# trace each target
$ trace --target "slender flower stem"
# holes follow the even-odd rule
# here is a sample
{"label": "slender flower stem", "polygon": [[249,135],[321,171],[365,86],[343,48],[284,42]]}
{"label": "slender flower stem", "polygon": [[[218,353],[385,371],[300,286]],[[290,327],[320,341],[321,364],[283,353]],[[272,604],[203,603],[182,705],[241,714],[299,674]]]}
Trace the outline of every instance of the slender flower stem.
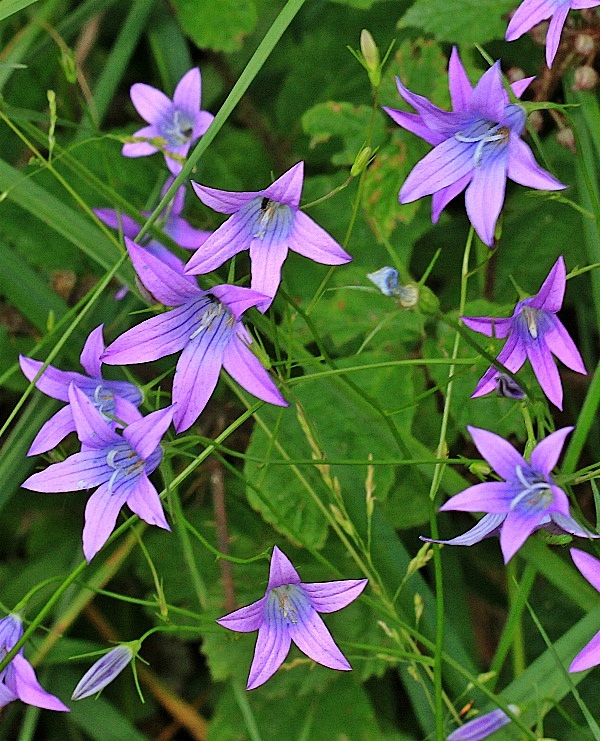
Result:
{"label": "slender flower stem", "polygon": [[[522,620],[519,618],[515,621],[512,637],[512,655],[513,679],[524,673],[526,667],[525,644]],[[509,603],[511,614],[515,605],[519,600],[520,586],[517,579],[517,570],[516,559],[511,559],[506,566],[506,574]]]}

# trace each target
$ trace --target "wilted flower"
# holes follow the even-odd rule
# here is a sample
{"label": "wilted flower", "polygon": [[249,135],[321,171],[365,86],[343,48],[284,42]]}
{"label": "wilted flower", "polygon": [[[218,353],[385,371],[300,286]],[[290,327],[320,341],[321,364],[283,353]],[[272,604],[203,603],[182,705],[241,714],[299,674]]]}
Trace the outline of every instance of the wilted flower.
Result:
{"label": "wilted flower", "polygon": [[175,88],[173,100],[169,99],[162,91],[143,83],[135,83],[131,89],[131,99],[138,113],[149,125],[135,132],[134,137],[149,140],[126,143],[122,149],[122,154],[127,157],[139,157],[153,154],[160,149],[165,155],[167,166],[173,175],[177,175],[182,169],[181,163],[169,153],[179,158],[186,158],[192,143],[205,133],[215,116],[200,109],[201,99],[201,77],[199,68],[193,68],[184,75]]}
{"label": "wilted flower", "polygon": [[[69,708],[61,702],[58,698],[44,690],[38,682],[33,666],[24,656],[22,647],[0,674],[0,708],[17,699],[34,706],[51,710],[68,712]],[[20,617],[16,614],[10,614],[0,621],[0,660],[3,660],[23,635],[23,629]]]}
{"label": "wilted flower", "polygon": [[[580,550],[572,548],[570,552],[573,560],[578,569],[591,585],[598,591],[600,591],[600,561],[596,558]],[[600,664],[600,632],[598,632],[578,654],[572,662],[569,668],[569,672],[576,672],[585,670]]]}
{"label": "wilted flower", "polygon": [[[498,708],[490,712],[475,718],[469,721],[453,732],[448,736],[447,741],[480,741],[488,737],[493,733],[511,722],[509,717],[502,709]],[[514,705],[507,705],[513,714],[519,714],[519,708]]]}
{"label": "wilted flower", "polygon": [[147,523],[169,530],[158,494],[148,477],[158,466],[162,458],[162,449],[159,444],[173,417],[173,406],[152,413],[127,425],[121,435],[109,427],[85,394],[72,383],[69,389],[69,398],[77,432],[82,445],[82,451],[31,476],[22,484],[24,488],[40,492],[64,492],[90,489],[98,487],[87,502],[83,535],[83,551],[88,562],[101,549],[114,528],[118,514],[124,504]]}
{"label": "wilted flower", "polygon": [[398,271],[392,267],[386,266],[372,273],[368,273],[367,277],[385,296],[398,298],[401,306],[408,308],[415,306],[419,300],[419,287],[414,284],[409,284],[405,286],[399,285],[398,280]]}
{"label": "wilted flower", "polygon": [[[410,92],[397,77],[397,87],[402,98],[416,110],[417,114],[384,108],[396,123],[435,146],[410,172],[399,193],[400,203],[409,203],[427,195],[433,195],[432,221],[436,223],[443,208],[466,187],[465,202],[469,219],[483,242],[493,246],[496,223],[503,205],[507,178],[527,187],[546,190],[562,189],[566,187],[547,172],[538,166],[528,145],[520,138],[525,128],[526,112],[520,105],[511,104],[503,84],[499,61],[484,73],[474,89],[470,83],[455,47],[449,61],[449,83],[453,112],[441,110],[425,98]],[[533,78],[526,78],[510,85],[518,98]]]}
{"label": "wilted flower", "polygon": [[[579,351],[556,314],[562,306],[566,284],[566,268],[562,255],[556,262],[536,295],[517,302],[511,318],[471,317],[461,317],[464,324],[473,330],[491,337],[508,338],[496,360],[513,373],[517,372],[528,358],[544,393],[555,406],[562,410],[563,392],[559,374],[552,356],[556,356],[569,368],[579,373],[587,374]],[[492,365],[478,383],[471,397],[479,397],[495,389],[498,371]]]}
{"label": "wilted flower", "polygon": [[521,401],[526,398],[526,394],[516,381],[506,374],[500,372],[496,377],[496,391],[498,395],[503,397]]}
{"label": "wilted flower", "polygon": [[568,499],[564,491],[555,484],[550,474],[558,461],[566,436],[574,429],[568,426],[553,433],[536,445],[528,462],[505,440],[492,432],[469,426],[467,427],[481,455],[505,481],[493,481],[476,484],[452,497],[440,507],[440,511],[488,512],[469,532],[447,541],[435,540],[422,537],[424,541],[470,546],[493,534],[500,533],[500,545],[506,564],[534,530],[543,528],[552,532],[567,533],[582,537],[595,538],[599,537],[577,523],[570,515]]}
{"label": "wilted flower", "polygon": [[72,700],[80,700],[86,698],[99,692],[114,680],[132,660],[134,656],[134,652],[129,644],[121,644],[112,649],[98,660],[83,676],[75,688],[72,695]]}
{"label": "wilted flower", "polygon": [[236,193],[223,191],[192,183],[194,190],[202,202],[216,211],[233,215],[216,230],[193,255],[188,263],[186,272],[190,274],[203,274],[213,271],[234,255],[246,249],[250,250],[251,270],[251,288],[268,297],[256,306],[263,313],[271,304],[281,281],[281,269],[289,249],[321,264],[336,265],[347,263],[352,259],[332,237],[301,210],[299,206],[303,183],[304,162],[300,162],[265,189],[257,192],[244,192]]}
{"label": "wilted flower", "polygon": [[302,583],[298,574],[287,557],[278,548],[274,546],[270,567],[269,580],[265,597],[216,621],[230,630],[241,632],[259,631],[247,685],[248,690],[256,688],[268,680],[277,670],[286,658],[292,641],[311,659],[329,668],[346,671],[352,668],[333,640],[318,612],[330,613],[341,609],[358,597],[367,584],[367,579],[338,581],[319,583]]}
{"label": "wilted flower", "polygon": [[[35,384],[36,388],[51,397],[65,402],[69,401],[69,387],[72,382],[84,393],[102,416],[105,422],[112,427],[121,426],[113,418],[128,424],[142,417],[137,408],[142,400],[142,394],[139,388],[130,382],[107,380],[102,378],[100,357],[104,351],[103,324],[90,332],[79,359],[88,376],[75,372],[60,370],[49,364]],[[75,430],[75,422],[71,407],[68,405],[60,410],[45,423],[34,440],[28,452],[29,456],[43,453],[57,446],[67,435]],[[41,361],[20,356],[19,360],[22,371],[29,381],[33,380],[43,365]]]}
{"label": "wilted flower", "polygon": [[536,25],[550,17],[550,22],[546,38],[546,66],[551,67],[559,45],[561,35],[569,10],[574,9],[576,10],[595,7],[600,5],[600,0],[524,0],[511,18],[506,33],[506,41],[512,41],[517,39]]}
{"label": "wilted flower", "polygon": [[267,372],[249,348],[253,340],[241,321],[241,316],[246,309],[256,305],[265,299],[264,295],[250,289],[229,285],[216,286],[208,291],[201,290],[193,279],[181,275],[142,248],[126,239],[127,247],[138,276],[146,288],[162,303],[176,308],[147,320],[129,330],[115,340],[101,357],[106,364],[127,364],[148,362],[183,350],[178,361],[173,386],[173,399],[175,403],[174,426],[179,433],[192,425],[206,405],[216,386],[222,366],[246,391],[265,401],[282,406],[288,406]]}

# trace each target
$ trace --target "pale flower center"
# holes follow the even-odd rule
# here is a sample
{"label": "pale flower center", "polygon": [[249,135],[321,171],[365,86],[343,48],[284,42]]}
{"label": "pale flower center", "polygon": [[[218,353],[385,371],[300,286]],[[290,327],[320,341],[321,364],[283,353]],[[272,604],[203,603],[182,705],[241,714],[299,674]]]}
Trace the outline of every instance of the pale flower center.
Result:
{"label": "pale flower center", "polygon": [[522,310],[522,315],[524,316],[527,327],[529,333],[533,339],[537,339],[539,333],[538,320],[539,314],[539,310],[536,309],[529,306],[525,306]]}
{"label": "pale flower center", "polygon": [[108,482],[108,490],[112,494],[115,485],[119,479],[134,476],[138,476],[145,467],[145,461],[132,449],[128,443],[124,443],[113,448],[107,453],[106,462],[109,467],[114,470]]}
{"label": "pale flower center", "polygon": [[278,243],[286,239],[289,235],[292,229],[295,215],[293,209],[289,206],[264,196],[259,196],[246,203],[240,210],[240,214],[247,219],[247,227],[249,235],[252,239],[269,240]]}
{"label": "pale flower center", "polygon": [[217,329],[222,322],[225,322],[228,328],[232,329],[235,323],[235,317],[231,311],[220,301],[212,301],[208,306],[202,309],[198,321],[198,326],[192,334],[189,339],[193,340],[202,333],[213,329]]}
{"label": "pale flower center", "polygon": [[544,475],[529,469],[524,469],[518,464],[515,469],[518,481],[524,487],[519,492],[512,500],[510,506],[511,511],[517,509],[526,510],[541,511],[546,509],[553,503],[553,496],[550,484]]}
{"label": "pale flower center", "polygon": [[171,147],[178,147],[183,145],[190,141],[193,135],[194,123],[185,113],[177,109],[172,112],[171,118],[164,120],[161,129],[161,133]]}
{"label": "pale flower center", "polygon": [[95,407],[103,417],[104,421],[111,421],[109,415],[114,415],[115,410],[114,397],[114,393],[99,384],[95,389],[94,392],[92,401]]}
{"label": "pale flower center", "polygon": [[507,125],[495,124],[489,121],[482,121],[477,125],[473,126],[471,130],[455,132],[454,138],[460,142],[472,144],[476,144],[473,154],[473,167],[480,167],[485,151],[486,145],[497,143],[507,144],[510,133],[510,129]]}

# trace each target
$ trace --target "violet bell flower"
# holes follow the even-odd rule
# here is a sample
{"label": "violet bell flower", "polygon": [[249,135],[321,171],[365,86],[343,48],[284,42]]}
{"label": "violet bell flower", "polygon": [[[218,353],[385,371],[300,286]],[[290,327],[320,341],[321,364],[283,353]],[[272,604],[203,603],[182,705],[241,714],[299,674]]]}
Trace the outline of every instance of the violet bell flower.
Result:
{"label": "violet bell flower", "polygon": [[90,668],[82,677],[73,691],[71,699],[77,701],[98,693],[114,680],[132,661],[135,655],[132,645],[139,651],[139,640],[130,644],[120,644],[109,651],[93,664]]}
{"label": "violet bell flower", "polygon": [[110,428],[85,394],[73,384],[69,388],[69,398],[78,435],[82,445],[81,451],[32,475],[22,484],[23,488],[41,492],[65,492],[97,488],[88,500],[85,511],[85,524],[83,532],[83,551],[88,562],[101,549],[114,529],[118,514],[124,504],[147,523],[170,531],[158,493],[148,477],[158,466],[162,458],[161,439],[172,421],[173,406],[152,413],[127,425],[121,435]]}
{"label": "violet bell flower", "polygon": [[[469,721],[454,731],[448,736],[447,741],[481,741],[487,738],[496,731],[510,723],[511,719],[502,709],[499,708],[479,716]],[[519,708],[515,705],[507,705],[513,714],[519,714]]]}
{"label": "violet bell flower", "polygon": [[[578,569],[588,582],[598,591],[600,591],[600,561],[596,558],[578,549],[572,548],[570,552],[573,560]],[[569,668],[569,672],[577,672],[589,669],[600,664],[600,632],[598,632],[577,655],[572,662]]]}
{"label": "violet bell flower", "polygon": [[566,436],[572,431],[573,427],[565,427],[551,434],[535,446],[528,462],[504,439],[490,431],[468,426],[469,431],[481,455],[504,480],[479,483],[453,496],[439,508],[441,512],[451,510],[488,513],[467,533],[447,541],[421,537],[423,541],[469,546],[499,531],[501,548],[506,564],[532,532],[540,528],[554,532],[567,533],[581,537],[594,538],[600,537],[576,522],[570,515],[568,499],[564,491],[555,484],[550,474],[558,461]]}
{"label": "violet bell flower", "polygon": [[122,149],[123,156],[130,157],[147,156],[159,151],[159,145],[165,156],[166,163],[171,173],[176,176],[182,169],[181,159],[187,157],[191,144],[206,132],[214,117],[208,112],[200,110],[201,100],[201,76],[199,68],[193,68],[184,75],[175,88],[173,100],[169,99],[162,91],[143,83],[136,83],[130,88],[131,99],[138,113],[149,125],[135,132],[134,137],[148,140],[125,143]]}
{"label": "violet bell flower", "polygon": [[514,13],[508,25],[505,37],[507,41],[516,40],[540,22],[550,18],[550,22],[546,38],[546,63],[549,69],[551,67],[559,45],[562,32],[568,13],[572,8],[576,10],[595,7],[600,5],[600,0],[524,0]]}
{"label": "violet bell flower", "polygon": [[359,596],[367,584],[368,579],[336,581],[321,583],[302,583],[299,575],[285,554],[275,546],[272,553],[267,591],[261,599],[215,621],[232,631],[245,632],[259,631],[246,689],[251,690],[265,683],[277,670],[285,659],[293,641],[301,651],[314,661],[330,668],[345,671],[351,670],[351,666],[333,640],[318,612],[329,613],[342,609]]}
{"label": "violet bell flower", "polygon": [[263,313],[271,304],[281,281],[281,269],[289,249],[320,264],[337,265],[347,263],[352,259],[332,237],[299,208],[303,182],[304,162],[299,162],[268,187],[258,192],[231,192],[214,189],[192,182],[195,193],[203,203],[218,212],[233,215],[216,230],[193,255],[187,265],[186,274],[205,274],[218,268],[227,260],[243,250],[249,249],[251,265],[251,288],[268,296],[256,307]]}
{"label": "violet bell flower", "polygon": [[206,405],[216,386],[222,366],[247,392],[267,402],[281,406],[288,406],[268,373],[250,349],[252,338],[240,320],[245,310],[265,300],[265,295],[250,289],[229,285],[220,285],[205,291],[200,289],[193,278],[183,276],[131,241],[126,239],[127,248],[139,278],[151,294],[164,305],[176,308],[148,319],[124,333],[109,346],[102,357],[103,363],[120,365],[147,362],[181,351],[181,355],[177,363],[173,387],[173,399],[176,404],[173,422],[178,433],[188,429],[195,421]]}
{"label": "violet bell flower", "polygon": [[[487,246],[493,246],[496,225],[504,200],[507,178],[527,187],[545,190],[558,190],[566,187],[536,163],[530,148],[521,138],[526,122],[526,112],[521,106],[511,103],[503,84],[499,61],[486,71],[473,89],[457,52],[454,47],[449,62],[449,84],[453,112],[444,111],[425,98],[409,91],[397,77],[397,86],[401,97],[416,110],[417,114],[384,108],[396,123],[433,145],[433,149],[410,172],[399,193],[400,203],[409,203],[427,195],[433,195],[432,222],[436,223],[443,208],[466,187],[465,201],[468,218],[481,239]],[[533,78],[526,78],[510,85],[518,98]]]}
{"label": "violet bell flower", "polygon": [[[114,428],[120,425],[113,418],[129,423],[141,418],[141,414],[137,408],[142,400],[142,394],[139,388],[130,382],[107,380],[102,377],[100,357],[104,351],[103,324],[91,331],[86,341],[80,357],[81,364],[88,375],[69,371],[63,371],[49,364],[35,384],[36,388],[51,397],[66,402],[70,401],[68,390],[71,383],[77,386],[89,399],[102,416],[106,424]],[[76,430],[72,407],[68,405],[60,410],[45,423],[35,438],[27,454],[31,456],[43,453],[55,447],[70,433]],[[41,361],[20,356],[19,360],[22,371],[29,381],[33,380],[43,365]]]}
{"label": "violet bell flower", "polygon": [[[537,294],[518,302],[511,318],[471,317],[461,317],[464,324],[471,329],[490,337],[508,338],[496,360],[513,373],[517,372],[528,358],[544,393],[555,406],[562,410],[563,392],[560,377],[552,355],[556,356],[569,368],[581,374],[587,374],[581,355],[562,323],[556,315],[562,306],[566,285],[566,270],[564,258],[560,255]],[[495,389],[499,373],[492,365],[478,383],[471,397],[479,397]]]}
{"label": "violet bell flower", "polygon": [[[69,712],[69,708],[56,697],[42,688],[38,681],[33,667],[23,654],[23,648],[21,648],[0,674],[0,708],[15,700],[19,699],[26,704],[54,711]],[[4,659],[24,634],[21,618],[16,614],[10,614],[0,621],[0,660]]]}

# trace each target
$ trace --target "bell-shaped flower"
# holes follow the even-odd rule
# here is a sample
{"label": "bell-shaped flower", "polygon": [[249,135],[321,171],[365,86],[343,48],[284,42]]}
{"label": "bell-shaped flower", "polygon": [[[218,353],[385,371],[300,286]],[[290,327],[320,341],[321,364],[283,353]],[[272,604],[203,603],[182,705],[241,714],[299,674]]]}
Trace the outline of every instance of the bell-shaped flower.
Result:
{"label": "bell-shaped flower", "polygon": [[69,398],[78,436],[82,444],[81,451],[32,475],[22,484],[24,488],[40,492],[64,492],[90,489],[98,487],[88,500],[85,511],[85,524],[83,532],[83,551],[88,562],[105,543],[115,527],[116,519],[125,502],[131,510],[148,523],[170,531],[157,491],[148,477],[158,466],[162,458],[161,439],[172,421],[173,406],[152,413],[127,425],[121,435],[109,427],[87,396],[72,383],[69,389]]}
{"label": "bell-shaped flower", "polygon": [[514,41],[541,22],[550,18],[546,39],[546,66],[551,67],[559,45],[562,32],[568,13],[572,9],[576,10],[595,7],[600,5],[600,0],[524,0],[514,13],[509,23],[506,33],[506,41]]}
{"label": "bell-shaped flower", "polygon": [[99,693],[103,689],[115,679],[131,662],[136,654],[132,648],[140,645],[138,640],[130,644],[121,644],[110,650],[91,666],[79,681],[72,694],[72,699],[77,701]]}
{"label": "bell-shaped flower", "polygon": [[[463,323],[473,330],[491,337],[508,338],[496,360],[513,373],[517,372],[528,358],[544,393],[555,406],[562,409],[563,392],[559,374],[552,355],[556,356],[570,369],[583,374],[587,374],[581,355],[562,323],[556,315],[562,306],[566,285],[566,270],[564,259],[560,255],[537,294],[517,302],[511,318],[471,317],[462,317]],[[478,383],[471,397],[478,397],[496,389],[499,373],[492,365]]]}
{"label": "bell-shaped flower", "polygon": [[[504,201],[507,178],[527,187],[545,190],[558,190],[566,187],[536,163],[531,149],[521,138],[526,122],[526,111],[518,104],[511,104],[503,83],[499,60],[484,73],[475,87],[471,85],[455,47],[449,61],[449,84],[453,112],[442,110],[423,97],[410,92],[397,77],[397,87],[402,98],[416,110],[416,114],[384,108],[396,123],[422,138],[435,147],[410,172],[399,193],[400,202],[406,204],[427,195],[433,195],[432,221],[436,223],[443,208],[466,188],[465,201],[468,217],[482,241],[489,246],[493,246],[496,224]],[[513,91],[518,98],[533,78],[528,78],[512,84]]]}
{"label": "bell-shaped flower", "polygon": [[581,537],[594,538],[600,537],[576,522],[570,514],[568,499],[564,491],[555,484],[550,474],[561,453],[566,436],[572,431],[573,427],[565,427],[553,433],[539,443],[532,451],[529,463],[505,440],[492,432],[469,426],[468,429],[481,455],[505,481],[493,481],[476,484],[452,497],[440,507],[440,511],[451,510],[488,513],[467,533],[446,541],[421,537],[424,541],[469,546],[491,535],[500,533],[500,544],[505,563],[509,561],[531,533],[542,527],[553,533],[567,533]]}
{"label": "bell-shaped flower", "polygon": [[[581,573],[586,579],[596,590],[600,592],[600,560],[581,550],[572,548],[570,551],[573,561]],[[572,662],[569,668],[569,672],[577,672],[592,668],[600,663],[600,632],[598,632],[577,655]]]}
{"label": "bell-shaped flower", "polygon": [[[447,741],[481,741],[487,738],[496,731],[510,723],[511,719],[502,709],[499,708],[479,716],[469,721],[453,732],[448,736]],[[519,708],[515,705],[508,705],[509,708],[513,714],[519,714]]]}
{"label": "bell-shaped flower", "polygon": [[[0,708],[15,700],[19,699],[24,703],[41,708],[58,711],[68,712],[69,708],[56,697],[42,688],[37,679],[33,666],[24,656],[22,647],[0,674]],[[10,614],[0,621],[0,661],[8,654],[23,635],[22,619],[16,614]]]}
{"label": "bell-shaped flower", "polygon": [[[128,423],[140,419],[141,415],[137,408],[142,400],[142,394],[139,388],[130,382],[107,380],[102,377],[100,357],[104,351],[103,324],[90,333],[86,341],[80,357],[81,364],[88,375],[69,371],[63,371],[51,365],[47,366],[35,384],[36,388],[51,397],[65,402],[69,402],[69,387],[71,383],[78,387],[89,399],[102,416],[105,422],[113,428],[120,426],[116,420]],[[75,422],[70,404],[61,409],[44,424],[34,440],[28,452],[29,456],[43,453],[57,446],[67,435],[75,430]],[[22,371],[29,381],[33,380],[43,365],[41,361],[20,356],[19,360]]]}
{"label": "bell-shaped flower", "polygon": [[329,668],[346,671],[351,670],[351,666],[338,648],[318,613],[330,613],[342,609],[359,596],[367,584],[367,579],[336,581],[321,583],[302,583],[299,575],[289,560],[278,547],[274,547],[266,593],[261,599],[216,621],[221,625],[231,630],[241,632],[259,631],[247,685],[248,690],[254,689],[267,681],[277,670],[286,658],[292,642],[311,659]]}
{"label": "bell-shaped flower", "polygon": [[240,319],[245,310],[265,300],[264,295],[250,289],[229,285],[220,285],[205,291],[200,289],[193,278],[183,276],[131,241],[126,239],[128,251],[140,280],[157,301],[176,308],[146,320],[118,337],[107,349],[102,357],[103,363],[120,365],[147,362],[181,351],[173,384],[173,400],[176,404],[174,419],[175,428],[179,432],[188,429],[195,421],[206,405],[216,386],[222,367],[248,392],[267,402],[282,406],[287,405],[268,373],[250,349],[252,339]]}
{"label": "bell-shaped flower", "polygon": [[233,215],[216,230],[193,255],[188,263],[186,272],[190,274],[205,274],[218,268],[227,260],[243,250],[249,250],[251,265],[251,288],[267,296],[257,307],[262,313],[270,306],[280,284],[282,267],[289,249],[320,264],[339,265],[348,262],[352,259],[333,238],[299,208],[303,182],[304,162],[299,162],[265,189],[257,192],[233,192],[223,191],[192,183],[195,192],[203,203],[218,212]]}
{"label": "bell-shaped flower", "polygon": [[139,115],[149,124],[136,132],[133,136],[146,141],[138,141],[127,143],[122,147],[122,154],[127,157],[137,157],[151,155],[160,150],[164,153],[167,166],[173,175],[178,175],[182,168],[181,159],[187,157],[191,144],[206,132],[215,116],[200,109],[201,101],[201,76],[199,68],[193,68],[184,75],[175,88],[173,100],[169,99],[162,91],[143,83],[136,83],[130,88],[131,99]]}

